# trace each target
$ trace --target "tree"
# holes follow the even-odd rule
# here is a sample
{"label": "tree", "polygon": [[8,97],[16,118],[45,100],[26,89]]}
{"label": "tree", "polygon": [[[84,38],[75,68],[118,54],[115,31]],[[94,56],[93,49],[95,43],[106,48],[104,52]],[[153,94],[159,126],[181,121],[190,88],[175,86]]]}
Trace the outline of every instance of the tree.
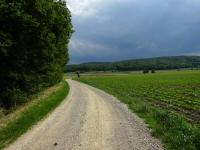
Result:
{"label": "tree", "polygon": [[63,68],[69,59],[68,52],[68,45],[72,32],[71,16],[65,2],[60,0],[59,1],[49,0],[33,0],[29,1],[23,0],[1,0],[0,5],[0,67],[1,65],[0,74],[0,104],[7,108],[23,103],[27,100],[27,97],[43,88],[53,85],[62,79]]}

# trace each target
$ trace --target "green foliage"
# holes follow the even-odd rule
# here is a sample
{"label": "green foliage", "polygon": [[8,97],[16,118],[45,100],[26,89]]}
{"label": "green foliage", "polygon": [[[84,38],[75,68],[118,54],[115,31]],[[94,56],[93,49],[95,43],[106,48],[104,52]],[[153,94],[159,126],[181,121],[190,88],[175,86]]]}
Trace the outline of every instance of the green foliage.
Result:
{"label": "green foliage", "polygon": [[0,129],[0,149],[4,148],[7,145],[12,142],[25,132],[33,125],[43,118],[51,111],[62,102],[68,93],[69,91],[69,87],[67,83],[68,82],[63,81],[56,86],[58,86],[55,91],[53,91],[46,97],[42,99],[37,103],[24,111],[21,115],[16,117],[17,118],[8,123],[5,127]]}
{"label": "green foliage", "polygon": [[92,76],[88,77],[83,75],[79,80],[99,87],[104,89],[113,90],[113,94],[117,93],[123,97],[129,98],[130,97],[134,97],[139,98],[153,106],[157,106],[169,110],[175,111],[184,115],[190,120],[196,122],[200,122],[200,117],[199,113],[200,107],[200,80],[199,75],[200,77],[200,71],[177,71],[173,72],[168,72],[152,74],[145,74],[147,75],[137,73],[135,74],[125,75],[103,76],[97,76],[99,77]]}
{"label": "green foliage", "polygon": [[176,72],[170,72],[151,74],[144,75],[144,74],[119,75],[99,76],[82,76],[82,78],[76,79],[83,82],[99,88],[119,98],[124,103],[128,104],[129,108],[131,109],[146,121],[153,130],[154,135],[161,138],[167,148],[173,150],[173,149],[182,150],[195,150],[199,149],[200,141],[200,127],[199,129],[200,121],[200,117],[199,113],[200,107],[200,85],[199,71],[178,71]]}
{"label": "green foliage", "polygon": [[62,77],[63,68],[69,59],[68,52],[68,45],[72,32],[71,15],[66,5],[65,1],[43,0],[33,0],[29,1],[21,0],[1,0],[0,5],[0,67],[1,65],[0,74],[0,105],[7,108],[20,104],[26,96],[36,92],[43,88],[54,84],[60,81]]}
{"label": "green foliage", "polygon": [[72,72],[79,71],[83,72],[94,71],[125,71],[152,70],[163,70],[172,69],[191,68],[200,68],[200,57],[198,56],[176,56],[174,57],[163,57],[153,58],[141,59],[129,60],[117,62],[110,63],[108,62],[101,62],[87,63],[76,65],[68,65],[65,67],[65,71],[68,72]]}

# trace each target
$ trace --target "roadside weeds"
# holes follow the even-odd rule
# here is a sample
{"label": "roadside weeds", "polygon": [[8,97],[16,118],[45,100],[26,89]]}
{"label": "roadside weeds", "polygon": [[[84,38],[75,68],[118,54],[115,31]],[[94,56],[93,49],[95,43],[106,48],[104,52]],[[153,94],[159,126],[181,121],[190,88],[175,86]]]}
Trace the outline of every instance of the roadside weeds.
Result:
{"label": "roadside weeds", "polygon": [[67,95],[69,91],[69,87],[66,81],[63,80],[63,81],[39,94],[36,98],[32,100],[28,103],[23,106],[22,106],[17,110],[12,113],[8,116],[4,116],[0,118],[1,121],[0,126],[0,149],[2,149],[14,141],[20,136],[28,130],[39,121],[44,118],[47,114],[53,110],[64,100]]}

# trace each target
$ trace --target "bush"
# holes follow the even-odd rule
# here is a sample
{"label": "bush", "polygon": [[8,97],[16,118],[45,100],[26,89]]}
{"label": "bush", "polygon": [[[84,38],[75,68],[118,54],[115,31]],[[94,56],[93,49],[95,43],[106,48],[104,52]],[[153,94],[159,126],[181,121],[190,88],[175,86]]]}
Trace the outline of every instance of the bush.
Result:
{"label": "bush", "polygon": [[157,72],[153,69],[152,68],[151,73],[155,73]]}
{"label": "bush", "polygon": [[144,75],[145,74],[149,73],[149,71],[150,70],[146,69],[144,70],[143,71]]}
{"label": "bush", "polygon": [[28,95],[23,91],[17,88],[12,88],[14,89],[8,89],[3,92],[6,92],[1,95],[3,95],[2,100],[2,104],[4,107],[4,108],[8,109],[12,106],[16,106],[15,107],[18,105],[25,103],[28,97]]}

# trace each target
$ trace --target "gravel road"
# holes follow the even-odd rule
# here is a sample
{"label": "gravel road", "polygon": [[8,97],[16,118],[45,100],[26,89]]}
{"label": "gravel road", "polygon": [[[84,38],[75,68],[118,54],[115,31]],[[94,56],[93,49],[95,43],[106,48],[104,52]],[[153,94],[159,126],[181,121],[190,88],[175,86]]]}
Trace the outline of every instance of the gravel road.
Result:
{"label": "gravel road", "polygon": [[35,125],[32,129],[22,136],[14,143],[9,146],[6,150],[159,150],[163,149],[160,141],[152,137],[149,130],[145,124],[144,121],[128,110],[127,106],[118,101],[116,98],[102,91],[84,84],[74,81],[68,80],[70,87],[70,92],[67,98],[47,118]]}

